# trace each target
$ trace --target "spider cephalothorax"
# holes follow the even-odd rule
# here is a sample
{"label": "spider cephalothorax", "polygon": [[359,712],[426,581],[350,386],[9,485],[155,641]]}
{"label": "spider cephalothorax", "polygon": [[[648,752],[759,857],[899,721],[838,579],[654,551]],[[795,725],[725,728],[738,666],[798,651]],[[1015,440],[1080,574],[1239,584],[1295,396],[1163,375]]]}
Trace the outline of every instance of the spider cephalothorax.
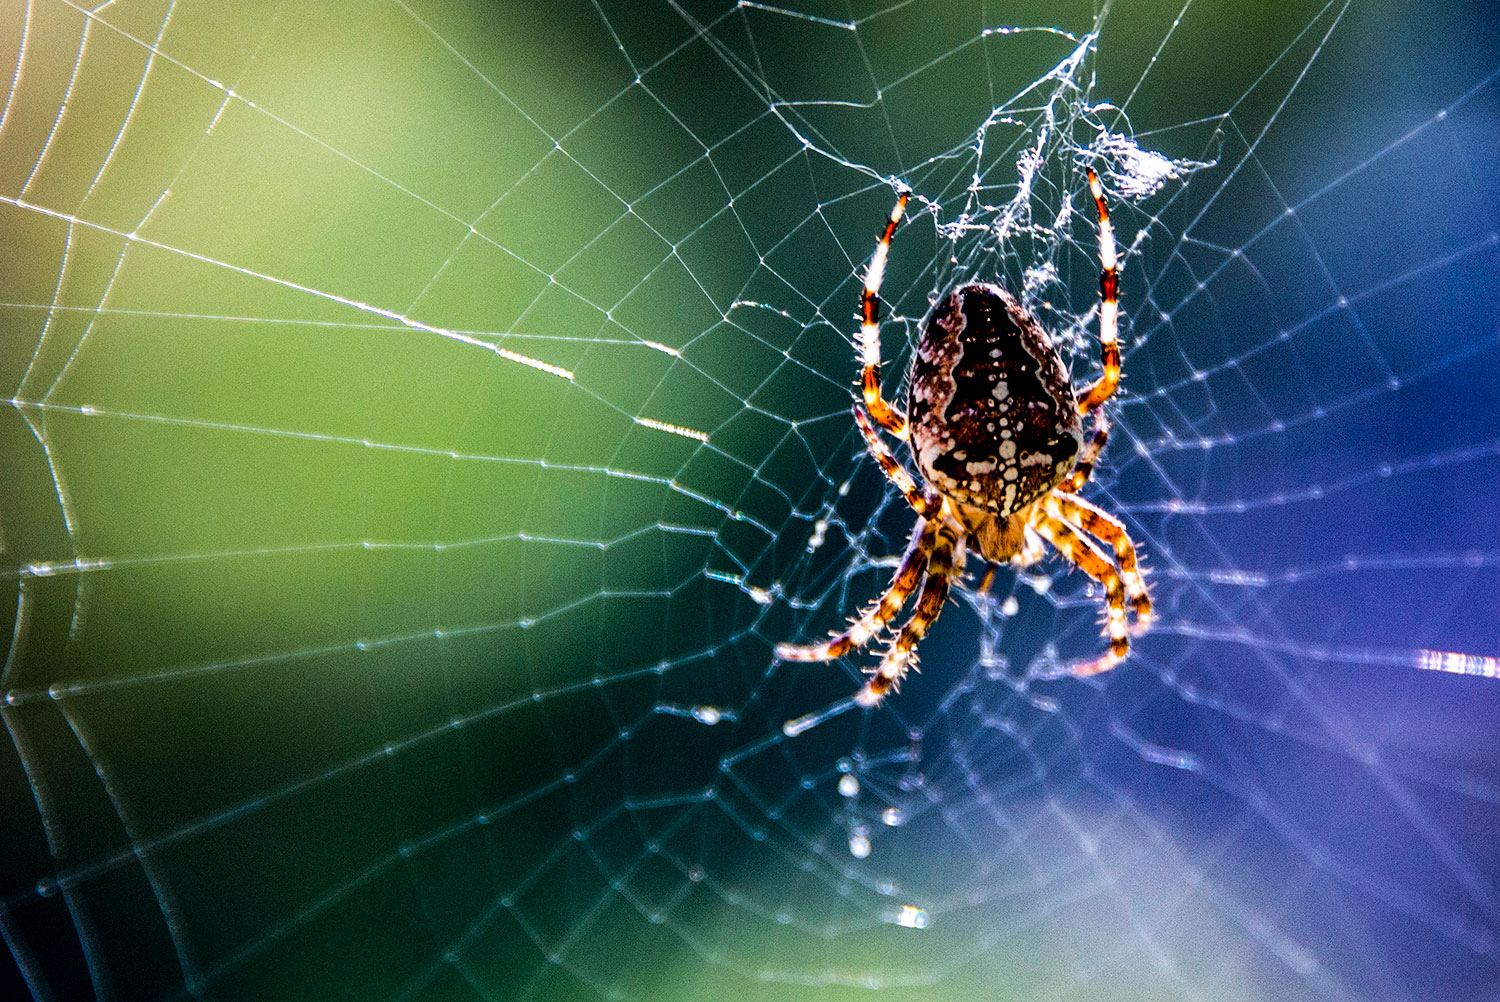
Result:
{"label": "spider cephalothorax", "polygon": [[[1044,542],[1105,587],[1107,653],[1072,670],[1081,676],[1110,670],[1128,654],[1127,599],[1134,611],[1136,634],[1150,627],[1151,604],[1133,545],[1121,521],[1078,496],[1108,438],[1109,425],[1099,406],[1114,394],[1120,375],[1117,324],[1118,271],[1113,234],[1099,179],[1089,171],[1090,190],[1098,212],[1101,265],[1100,337],[1103,374],[1076,396],[1066,366],[1045,329],[1014,297],[996,285],[975,282],[956,287],[940,300],[923,327],[909,374],[907,415],[883,399],[880,388],[879,294],[892,236],[910,196],[902,191],[871,258],[861,299],[862,399],[853,414],[872,455],[919,515],[905,555],[887,591],[856,618],[848,630],[813,646],[778,645],[777,654],[788,660],[827,661],[866,645],[886,627],[921,583],[916,607],[855,699],[863,705],[876,705],[915,663],[915,647],[942,609],[952,578],[962,573],[967,549],[990,561],[1029,565],[1042,557]],[[923,482],[919,485],[886,446],[875,424],[909,445]],[[1092,415],[1093,436],[1085,446],[1082,417]]]}

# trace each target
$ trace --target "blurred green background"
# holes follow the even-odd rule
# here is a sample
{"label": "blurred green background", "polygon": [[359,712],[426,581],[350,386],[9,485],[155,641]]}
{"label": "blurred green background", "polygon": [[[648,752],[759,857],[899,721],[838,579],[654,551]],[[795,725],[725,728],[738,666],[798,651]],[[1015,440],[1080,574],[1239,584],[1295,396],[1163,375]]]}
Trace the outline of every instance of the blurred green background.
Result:
{"label": "blurred green background", "polygon": [[[1092,3],[745,4],[346,2],[324,4],[119,0],[91,13],[63,0],[0,3],[0,79],[18,52],[0,129],[0,582],[5,582],[1,919],[14,991],[40,998],[1198,998],[1428,997],[1408,959],[1386,981],[1357,973],[1383,939],[1381,917],[1345,901],[1338,928],[1304,949],[1293,930],[1315,911],[1280,862],[1313,855],[1295,832],[1235,837],[1275,813],[1220,785],[1182,792],[1178,809],[1229,818],[1182,832],[1070,752],[1022,743],[1014,761],[946,755],[929,733],[930,775],[950,774],[925,823],[901,830],[867,866],[847,856],[840,798],[801,798],[836,781],[849,747],[898,748],[908,739],[888,717],[793,748],[779,723],[847,690],[847,673],[769,674],[770,648],[810,614],[781,584],[844,572],[855,543],[808,557],[807,534],[856,463],[848,419],[854,279],[891,196],[882,176],[937,177],[994,109],[1077,45],[1059,33],[986,33],[994,25],[1055,25],[1081,38],[1097,15]],[[1125,101],[1143,144],[1188,158],[1216,152],[1296,205],[1484,77],[1493,32],[1459,5],[1426,11],[1419,44],[1396,6],[1118,0],[1108,12],[1091,72],[1093,101]],[[1273,335],[1258,324],[1218,342],[1166,325],[1138,361],[1137,393],[1172,384],[1172,360],[1207,371]],[[919,317],[944,246],[916,223],[889,298]],[[1120,209],[1164,254],[1196,252],[1173,233],[1236,177],[1224,170],[1166,217]],[[1240,497],[1283,485],[1297,457],[1229,445]],[[1309,216],[1301,245],[1260,264],[1327,267],[1347,238]],[[1200,231],[1238,248],[1268,219],[1249,195]],[[1493,945],[1439,964],[1455,999],[1485,983]],[[1109,731],[1136,693],[1065,722],[1064,750]],[[1270,391],[1218,391],[1218,415],[1294,414]],[[919,931],[892,922],[893,908],[945,900],[951,913]],[[1086,310],[1095,284],[1087,235],[1066,278]],[[1483,648],[1441,622],[1410,646]],[[1411,253],[1430,264],[1470,239],[1447,231]],[[963,893],[973,856],[991,847],[1006,862]],[[1191,520],[1179,553],[1189,570],[1235,560],[1200,556]],[[1165,476],[1118,490],[1127,502],[1165,499]],[[830,623],[875,585],[834,587]],[[1170,313],[1192,298],[1164,279],[1156,305]],[[1428,358],[1451,361],[1466,347],[1437,335]],[[1213,493],[1204,471],[1176,487],[1190,498]],[[1166,404],[1191,412],[1197,391],[1166,389]],[[1450,443],[1413,431],[1419,460]],[[1271,649],[1278,629],[1252,616],[1249,631]],[[1384,376],[1332,365],[1364,390]],[[1274,302],[1295,323],[1320,303]],[[1328,453],[1365,456],[1369,442],[1354,436]],[[1091,643],[1087,604],[1066,628]],[[1495,138],[1476,125],[1465,164]],[[848,502],[873,512],[874,478]],[[1232,746],[1242,737],[1223,723],[1208,742]],[[1267,278],[1239,278],[1264,307]]]}

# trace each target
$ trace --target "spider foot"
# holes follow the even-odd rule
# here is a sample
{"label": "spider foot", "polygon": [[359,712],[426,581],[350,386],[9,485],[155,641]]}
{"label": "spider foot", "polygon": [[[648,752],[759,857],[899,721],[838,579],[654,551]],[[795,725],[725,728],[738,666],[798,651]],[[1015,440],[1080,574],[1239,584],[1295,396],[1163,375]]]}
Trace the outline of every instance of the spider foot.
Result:
{"label": "spider foot", "polygon": [[774,653],[777,658],[786,661],[815,661],[826,660],[821,655],[822,650],[828,645],[823,644],[808,646],[802,646],[782,643],[775,646]]}
{"label": "spider foot", "polygon": [[784,661],[803,662],[825,662],[835,660],[855,650],[862,648],[880,633],[879,625],[872,626],[873,609],[851,618],[849,629],[841,633],[830,632],[828,639],[818,644],[809,645],[777,644],[774,649],[774,655]]}
{"label": "spider foot", "polygon": [[1121,638],[1112,640],[1109,651],[1095,659],[1077,664],[1072,668],[1070,673],[1076,677],[1086,677],[1103,673],[1111,670],[1125,660],[1129,650],[1128,640]]}

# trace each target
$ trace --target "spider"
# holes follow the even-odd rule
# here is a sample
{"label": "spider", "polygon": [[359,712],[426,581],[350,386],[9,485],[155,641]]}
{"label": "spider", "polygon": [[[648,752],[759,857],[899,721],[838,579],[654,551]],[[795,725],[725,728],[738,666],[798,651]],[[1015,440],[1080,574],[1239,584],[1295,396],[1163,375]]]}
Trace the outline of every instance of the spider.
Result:
{"label": "spider", "polygon": [[[1108,439],[1110,425],[1101,408],[1118,387],[1121,365],[1118,343],[1118,267],[1113,229],[1097,173],[1088,170],[1088,184],[1099,218],[1098,245],[1102,271],[1099,319],[1103,375],[1076,394],[1066,365],[1041,322],[1004,289],[988,282],[963,283],[949,291],[926,320],[909,371],[907,414],[881,397],[879,295],[893,235],[911,195],[901,188],[867,268],[861,300],[862,398],[852,410],[869,452],[918,515],[902,560],[884,593],[855,617],[847,630],[813,646],[777,645],[777,656],[790,661],[827,662],[864,647],[879,636],[921,584],[912,615],[891,640],[854,702],[876,707],[916,664],[916,648],[944,607],[952,580],[963,572],[966,550],[989,562],[1027,566],[1042,558],[1045,544],[1104,587],[1104,630],[1110,646],[1099,658],[1072,667],[1072,674],[1086,676],[1111,670],[1128,656],[1130,636],[1148,630],[1153,610],[1134,544],[1119,519],[1078,496]],[[922,478],[919,484],[886,445],[876,425],[908,445]],[[1092,437],[1085,446],[1082,418],[1091,415]],[[1136,618],[1133,629],[1127,625],[1127,601]]]}

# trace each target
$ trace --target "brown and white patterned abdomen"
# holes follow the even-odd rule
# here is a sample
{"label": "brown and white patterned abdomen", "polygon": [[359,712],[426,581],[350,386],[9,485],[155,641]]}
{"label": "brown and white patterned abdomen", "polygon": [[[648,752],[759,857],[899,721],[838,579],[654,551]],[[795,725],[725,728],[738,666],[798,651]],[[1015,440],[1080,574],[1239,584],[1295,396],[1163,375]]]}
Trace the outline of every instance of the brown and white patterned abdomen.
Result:
{"label": "brown and white patterned abdomen", "polygon": [[1009,517],[1047,492],[1067,475],[1082,447],[1083,435],[1078,407],[1068,373],[1045,331],[1006,291],[989,283],[973,283],[956,288],[930,315],[916,350],[909,381],[910,445],[923,476],[939,491],[959,502]]}

